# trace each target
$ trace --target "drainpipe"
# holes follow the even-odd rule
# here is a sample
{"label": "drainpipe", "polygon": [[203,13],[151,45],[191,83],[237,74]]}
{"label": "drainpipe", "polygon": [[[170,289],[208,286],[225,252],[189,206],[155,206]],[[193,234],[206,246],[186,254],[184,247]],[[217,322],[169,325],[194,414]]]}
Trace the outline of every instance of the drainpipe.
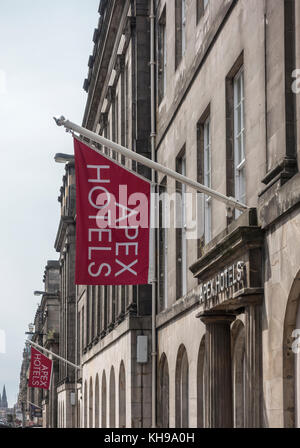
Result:
{"label": "drainpipe", "polygon": [[[152,230],[152,427],[156,428],[156,372],[157,358],[156,335],[156,255],[155,251],[156,247],[155,240],[155,225]],[[156,68],[155,59],[155,25],[154,4],[154,0],[150,0],[150,59],[151,81],[151,157],[152,161],[155,161],[156,132],[155,111],[156,106],[155,99],[155,66]],[[155,170],[152,169],[151,177],[153,185],[155,182]],[[153,209],[153,213],[155,213],[155,203]],[[154,224],[155,220],[152,221]]]}

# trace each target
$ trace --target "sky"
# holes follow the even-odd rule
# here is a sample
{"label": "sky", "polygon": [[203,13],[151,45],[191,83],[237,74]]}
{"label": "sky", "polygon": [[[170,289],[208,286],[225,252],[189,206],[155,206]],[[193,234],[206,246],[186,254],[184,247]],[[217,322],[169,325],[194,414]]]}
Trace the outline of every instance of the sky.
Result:
{"label": "sky", "polygon": [[81,125],[87,96],[81,87],[88,71],[87,62],[93,48],[92,38],[94,29],[97,25],[99,0],[1,0],[0,14],[0,231],[0,391],[6,385],[9,406],[16,404],[25,335],[29,323],[33,321],[39,298],[33,296],[33,290],[44,290],[43,275],[47,260],[58,259],[54,244],[60,217],[58,198],[65,166],[54,163],[53,158],[56,152],[73,153],[72,137],[56,125],[51,117],[61,115]]}

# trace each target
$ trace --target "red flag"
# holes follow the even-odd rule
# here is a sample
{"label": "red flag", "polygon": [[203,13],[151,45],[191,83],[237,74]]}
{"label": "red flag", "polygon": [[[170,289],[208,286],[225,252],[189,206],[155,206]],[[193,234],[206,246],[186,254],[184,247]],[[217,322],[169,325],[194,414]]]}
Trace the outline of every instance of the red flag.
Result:
{"label": "red flag", "polygon": [[108,158],[104,157],[75,138],[74,140],[75,154],[76,184],[76,274],[75,283],[82,285],[123,285],[148,284],[149,268],[150,209],[151,186],[150,182],[124,168]]}
{"label": "red flag", "polygon": [[43,389],[48,390],[50,389],[53,361],[48,358],[40,352],[33,347],[31,347],[31,357],[30,368],[29,383],[29,387],[35,388],[39,388]]}

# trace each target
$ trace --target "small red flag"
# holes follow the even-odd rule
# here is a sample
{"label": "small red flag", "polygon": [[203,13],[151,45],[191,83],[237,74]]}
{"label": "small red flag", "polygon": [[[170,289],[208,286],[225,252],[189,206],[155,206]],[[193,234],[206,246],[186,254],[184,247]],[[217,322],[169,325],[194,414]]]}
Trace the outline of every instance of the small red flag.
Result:
{"label": "small red flag", "polygon": [[33,347],[31,347],[30,375],[29,376],[29,387],[43,389],[48,390],[50,389],[53,361],[48,358],[40,352]]}
{"label": "small red flag", "polygon": [[82,285],[124,285],[145,284],[149,283],[149,252],[151,183],[116,163],[112,160],[98,153],[74,137],[76,181],[76,274],[75,283]]}

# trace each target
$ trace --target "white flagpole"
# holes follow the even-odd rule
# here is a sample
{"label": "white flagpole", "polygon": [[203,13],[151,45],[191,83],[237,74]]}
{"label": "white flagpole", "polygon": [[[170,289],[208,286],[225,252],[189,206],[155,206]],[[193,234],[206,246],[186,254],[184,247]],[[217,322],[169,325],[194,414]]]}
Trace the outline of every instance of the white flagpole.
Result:
{"label": "white flagpole", "polygon": [[231,210],[235,208],[241,211],[249,210],[249,207],[233,198],[222,194],[183,175],[154,161],[143,156],[125,147],[103,137],[66,119],[63,116],[59,118],[54,118],[58,126],[62,126],[87,138],[104,146],[108,147],[122,155],[154,170],[162,173],[178,181],[187,185],[197,191],[212,197],[226,204],[227,208]]}
{"label": "white flagpole", "polygon": [[76,365],[69,361],[50,351],[46,349],[38,344],[33,342],[30,340],[26,340],[26,343],[28,343],[37,348],[43,351],[65,363],[76,369],[81,370],[81,367]]}

